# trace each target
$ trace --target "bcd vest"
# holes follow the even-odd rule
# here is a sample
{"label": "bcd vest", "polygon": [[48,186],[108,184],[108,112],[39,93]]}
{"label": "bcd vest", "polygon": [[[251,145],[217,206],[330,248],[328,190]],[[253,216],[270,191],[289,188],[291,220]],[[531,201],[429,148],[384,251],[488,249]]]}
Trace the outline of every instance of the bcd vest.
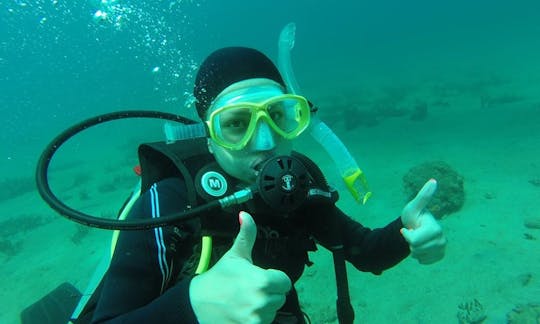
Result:
{"label": "bcd vest", "polygon": [[[317,210],[306,211],[305,207],[287,214],[273,212],[258,196],[246,203],[213,213],[206,213],[200,217],[201,235],[209,235],[213,237],[212,266],[230,247],[239,230],[237,215],[240,210],[249,211],[253,216],[258,228],[258,233],[253,252],[253,262],[260,267],[278,269],[287,273],[294,282],[302,275],[304,265],[311,265],[307,252],[316,250],[316,246],[306,224]],[[170,177],[179,177],[186,183],[187,209],[231,194],[241,188],[239,181],[231,177],[219,167],[212,154],[207,151],[207,138],[195,138],[172,143],[158,142],[139,145],[139,159],[141,167],[141,192],[148,190],[153,184]],[[334,204],[337,199],[337,193],[329,188],[320,169],[308,157],[293,151],[293,156],[301,160],[308,170],[312,188],[322,191],[336,193],[325,199],[325,204]],[[196,247],[192,259],[182,272],[188,274],[193,271],[199,256]],[[311,200],[320,200],[320,197],[315,197]]]}

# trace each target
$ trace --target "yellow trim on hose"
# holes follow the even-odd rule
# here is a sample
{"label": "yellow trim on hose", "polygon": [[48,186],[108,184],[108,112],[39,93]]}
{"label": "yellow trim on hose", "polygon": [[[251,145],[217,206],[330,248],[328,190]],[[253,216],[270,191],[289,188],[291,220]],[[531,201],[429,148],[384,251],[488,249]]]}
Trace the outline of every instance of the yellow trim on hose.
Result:
{"label": "yellow trim on hose", "polygon": [[[141,182],[140,179],[133,191],[129,201],[128,202],[124,207],[120,214],[118,218],[118,220],[124,220],[127,216],[135,202],[137,200],[141,193]],[[113,233],[111,241],[111,245],[110,258],[112,259],[120,231],[116,229]]]}
{"label": "yellow trim on hose", "polygon": [[202,239],[201,256],[199,260],[199,263],[195,272],[196,274],[200,274],[208,270],[208,268],[210,263],[212,250],[212,237],[210,236],[203,236]]}
{"label": "yellow trim on hose", "polygon": [[[211,258],[212,248],[212,236],[202,236],[201,252],[201,256],[195,273],[200,274],[208,270]],[[128,202],[124,207],[120,214],[118,218],[120,220],[124,220],[127,216],[135,202],[139,197],[141,192],[140,188],[141,184],[139,181],[132,194]],[[110,258],[112,259],[120,231],[116,229],[113,233],[111,243]]]}

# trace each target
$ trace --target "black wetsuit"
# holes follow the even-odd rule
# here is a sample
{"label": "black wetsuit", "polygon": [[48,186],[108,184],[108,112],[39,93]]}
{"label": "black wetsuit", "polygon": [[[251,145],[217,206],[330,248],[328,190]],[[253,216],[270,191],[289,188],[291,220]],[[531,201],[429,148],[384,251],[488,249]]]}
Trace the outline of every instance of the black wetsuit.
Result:
{"label": "black wetsuit", "polygon": [[[184,224],[142,231],[125,231],[120,234],[112,261],[101,290],[101,294],[93,318],[94,323],[197,323],[189,298],[189,285],[193,275],[186,270],[192,268],[194,252],[200,240],[200,222],[194,220]],[[371,230],[352,220],[332,204],[330,208],[317,208],[317,210],[300,209],[300,213],[333,213],[326,218],[333,217],[337,222],[345,248],[345,258],[359,270],[379,274],[384,270],[394,266],[409,254],[409,248],[399,231],[402,226],[400,217],[383,228]],[[169,178],[159,182],[143,193],[133,207],[128,217],[132,219],[151,217],[157,217],[184,210],[186,206],[185,184],[178,178]],[[253,263],[266,269],[270,267],[286,271],[294,284],[301,275],[305,265],[309,263],[306,250],[311,250],[296,243],[282,245],[268,254],[269,241],[264,241],[260,229],[253,252]],[[316,218],[309,215],[313,220],[307,230],[317,243],[326,247],[331,243],[324,227]],[[293,313],[302,321],[297,295],[293,288],[281,310],[285,313]],[[238,227],[232,229],[231,240],[237,235]],[[257,214],[253,217],[257,222]],[[280,235],[287,236],[288,232]]]}

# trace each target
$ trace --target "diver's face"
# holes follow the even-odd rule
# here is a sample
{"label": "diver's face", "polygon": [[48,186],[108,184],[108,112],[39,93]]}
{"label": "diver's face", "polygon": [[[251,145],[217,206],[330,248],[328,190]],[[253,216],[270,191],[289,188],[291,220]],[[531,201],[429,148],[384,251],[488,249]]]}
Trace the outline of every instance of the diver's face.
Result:
{"label": "diver's face", "polygon": [[[258,169],[261,163],[271,157],[279,155],[290,154],[292,147],[292,142],[278,135],[268,124],[264,119],[259,119],[257,123],[253,134],[243,149],[235,150],[226,148],[218,144],[212,139],[208,139],[209,150],[214,156],[217,162],[228,174],[242,181],[250,184],[255,182]],[[267,100],[275,96],[283,95],[284,91],[280,85],[269,79],[249,79],[234,84],[225,89],[216,98],[207,113],[208,117],[214,110],[228,105],[247,102],[254,103],[259,103]]]}

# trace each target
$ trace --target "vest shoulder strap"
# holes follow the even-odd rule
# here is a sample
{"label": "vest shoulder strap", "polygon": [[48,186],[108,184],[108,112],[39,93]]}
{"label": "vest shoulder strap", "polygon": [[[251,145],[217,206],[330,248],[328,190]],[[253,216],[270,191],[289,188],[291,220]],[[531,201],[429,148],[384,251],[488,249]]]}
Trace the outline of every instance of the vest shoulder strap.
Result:
{"label": "vest shoulder strap", "polygon": [[192,139],[183,140],[172,143],[158,142],[141,144],[138,149],[139,161],[142,170],[141,177],[141,192],[145,192],[155,183],[170,177],[181,177],[186,183],[188,199],[191,204],[195,205],[197,200],[197,195],[193,186],[194,172],[204,165],[212,161],[213,159],[212,155],[207,151],[206,138],[196,138]]}

